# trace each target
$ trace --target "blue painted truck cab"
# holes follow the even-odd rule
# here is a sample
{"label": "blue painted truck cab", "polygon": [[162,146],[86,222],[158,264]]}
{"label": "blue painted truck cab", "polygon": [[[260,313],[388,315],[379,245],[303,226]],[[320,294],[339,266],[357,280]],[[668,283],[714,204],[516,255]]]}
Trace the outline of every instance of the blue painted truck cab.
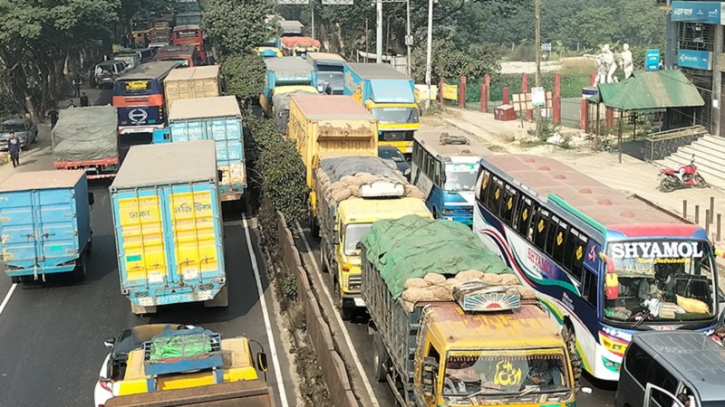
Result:
{"label": "blue painted truck cab", "polygon": [[46,171],[15,173],[0,186],[0,228],[2,256],[2,265],[6,273],[15,282],[26,282],[45,279],[45,274],[58,273],[72,273],[78,279],[82,279],[86,272],[86,257],[90,251],[91,243],[91,231],[90,208],[87,178],[83,170],[69,170],[67,171]]}
{"label": "blue painted truck cab", "polygon": [[266,66],[265,83],[262,94],[260,96],[260,104],[269,118],[273,116],[272,108],[273,104],[272,99],[275,88],[288,86],[292,87],[297,86],[311,86],[317,89],[317,73],[309,63],[300,57],[283,57],[279,58],[269,58],[264,60]]}
{"label": "blue painted truck cab", "polygon": [[111,208],[113,217],[121,292],[130,299],[134,314],[154,313],[156,306],[189,302],[205,302],[206,306],[224,307],[228,305],[223,245],[223,229],[217,177],[215,142],[208,140],[159,145],[143,145],[131,147],[117,176],[110,188]]}
{"label": "blue painted truck cab", "polygon": [[219,187],[221,201],[233,201],[240,200],[247,186],[243,142],[243,128],[241,112],[234,96],[223,96],[210,98],[182,99],[175,102],[169,118],[170,141],[174,143],[198,140],[214,140],[216,147],[216,157],[220,178]]}

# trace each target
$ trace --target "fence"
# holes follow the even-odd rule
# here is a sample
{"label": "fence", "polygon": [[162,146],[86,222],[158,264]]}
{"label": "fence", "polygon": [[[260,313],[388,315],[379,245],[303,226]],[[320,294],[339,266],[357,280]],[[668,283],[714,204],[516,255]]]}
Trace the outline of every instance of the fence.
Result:
{"label": "fence", "polygon": [[283,215],[278,212],[278,230],[284,261],[284,265],[290,271],[294,272],[297,278],[297,286],[298,298],[304,305],[307,330],[327,383],[331,402],[336,407],[360,407],[352,391],[345,366],[339,354],[335,349],[334,344],[329,326],[323,317],[317,300],[311,288],[307,273],[302,265],[300,254],[295,245],[294,240]]}

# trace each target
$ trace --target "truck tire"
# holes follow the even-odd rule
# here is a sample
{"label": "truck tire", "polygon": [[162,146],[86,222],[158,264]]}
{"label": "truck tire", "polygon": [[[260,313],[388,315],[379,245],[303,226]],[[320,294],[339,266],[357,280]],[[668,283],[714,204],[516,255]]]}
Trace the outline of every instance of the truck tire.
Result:
{"label": "truck tire", "polygon": [[310,208],[308,211],[308,221],[311,235],[316,238],[320,238],[320,230],[319,226],[314,217]]}
{"label": "truck tire", "polygon": [[34,281],[34,276],[23,276],[19,277],[21,283],[24,284],[32,284],[35,280]]}
{"label": "truck tire", "polygon": [[228,286],[224,285],[216,296],[212,299],[204,302],[204,307],[211,308],[228,307],[229,303],[228,298]]}
{"label": "truck tire", "polygon": [[79,258],[76,264],[76,266],[72,273],[73,279],[77,282],[83,281],[87,274],[87,266],[86,255],[84,252]]}
{"label": "truck tire", "polygon": [[20,284],[21,282],[21,278],[19,277],[11,277],[11,282],[14,284]]}
{"label": "truck tire", "polygon": [[158,307],[154,306],[149,306],[147,307],[139,306],[131,302],[131,307],[132,313],[140,317],[146,314],[151,314],[156,313]]}
{"label": "truck tire", "polygon": [[353,311],[350,307],[346,307],[342,301],[340,291],[341,293],[341,289],[339,283],[336,277],[333,277],[333,289],[336,299],[335,301],[339,303],[340,309],[339,311],[341,319],[344,321],[350,321],[353,316]]}
{"label": "truck tire", "polygon": [[326,255],[324,247],[325,247],[325,241],[321,239],[320,252],[320,271],[323,275],[324,274],[329,272],[326,261]]}
{"label": "truck tire", "polygon": [[374,377],[377,381],[381,383],[387,381],[387,375],[388,355],[381,338],[379,332],[376,331],[373,337],[374,355]]}

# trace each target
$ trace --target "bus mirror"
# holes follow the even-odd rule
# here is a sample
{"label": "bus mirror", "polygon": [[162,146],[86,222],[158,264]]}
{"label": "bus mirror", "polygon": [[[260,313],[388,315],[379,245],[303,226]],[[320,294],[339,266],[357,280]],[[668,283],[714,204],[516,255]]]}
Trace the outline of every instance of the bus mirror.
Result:
{"label": "bus mirror", "polygon": [[614,300],[618,298],[619,290],[618,276],[616,272],[613,260],[609,257],[600,252],[600,257],[605,263],[606,270],[605,277],[605,293],[606,299],[610,300]]}

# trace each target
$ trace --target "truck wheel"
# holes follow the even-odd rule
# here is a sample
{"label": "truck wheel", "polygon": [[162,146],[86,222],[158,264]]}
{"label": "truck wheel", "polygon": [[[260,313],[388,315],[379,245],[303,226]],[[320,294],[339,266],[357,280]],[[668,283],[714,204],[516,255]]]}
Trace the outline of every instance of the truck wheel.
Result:
{"label": "truck wheel", "polygon": [[333,278],[333,288],[334,294],[336,298],[340,305],[340,316],[343,321],[350,321],[353,315],[353,311],[350,307],[346,307],[342,301],[340,292],[341,292],[340,286],[337,278]]}
{"label": "truck wheel", "polygon": [[318,238],[320,235],[320,229],[312,213],[312,209],[308,209],[308,220],[310,231],[313,237]]}
{"label": "truck wheel", "polygon": [[32,284],[34,281],[34,276],[22,276],[20,277],[19,278],[21,283],[26,284]]}
{"label": "truck wheel", "polygon": [[228,307],[229,303],[228,298],[228,286],[224,285],[216,296],[212,299],[204,302],[204,306],[208,308]]}
{"label": "truck wheel", "polygon": [[374,378],[379,382],[385,382],[387,378],[388,355],[381,338],[379,332],[375,332],[373,342],[374,350]]}
{"label": "truck wheel", "polygon": [[73,279],[79,282],[85,279],[87,272],[87,267],[86,256],[84,252],[79,258],[76,264],[74,271],[72,273]]}
{"label": "truck wheel", "polygon": [[319,258],[320,264],[320,272],[324,274],[329,272],[325,260],[325,251],[324,246],[325,248],[325,242],[321,240],[320,253],[320,260]]}
{"label": "truck wheel", "polygon": [[14,284],[20,284],[21,282],[21,278],[19,277],[11,277],[11,282]]}
{"label": "truck wheel", "polygon": [[132,301],[131,306],[132,313],[140,317],[146,314],[151,314],[156,313],[158,307],[154,306],[150,306],[146,307],[136,305]]}
{"label": "truck wheel", "polygon": [[92,240],[93,239],[89,240],[88,244],[87,244],[85,252],[86,252],[86,255],[90,255],[92,251],[92,245],[93,247]]}

